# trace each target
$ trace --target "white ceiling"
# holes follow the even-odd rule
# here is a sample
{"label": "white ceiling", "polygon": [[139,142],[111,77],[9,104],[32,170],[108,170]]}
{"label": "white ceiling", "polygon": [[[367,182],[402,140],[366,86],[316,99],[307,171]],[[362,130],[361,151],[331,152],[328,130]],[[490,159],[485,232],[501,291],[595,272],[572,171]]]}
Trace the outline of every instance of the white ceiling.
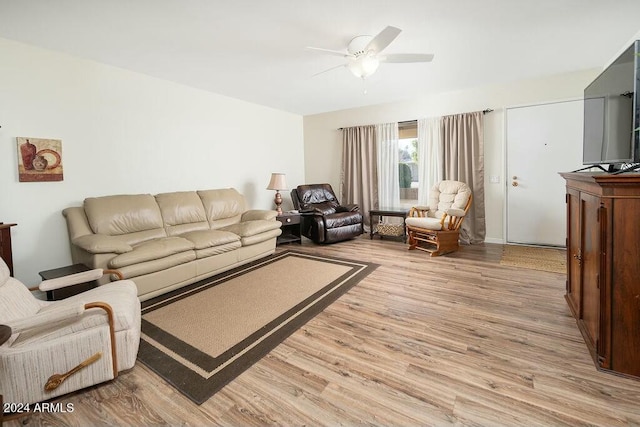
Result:
{"label": "white ceiling", "polygon": [[[417,96],[602,66],[611,60],[640,29],[640,0],[234,0],[0,0],[0,37],[55,50],[294,113],[305,115],[413,98]],[[343,67],[312,78],[315,73],[342,63],[342,58],[304,49],[308,46],[342,50],[355,35],[375,35],[389,24],[404,30],[384,53],[435,53],[433,63],[407,64],[384,64],[364,83]]]}

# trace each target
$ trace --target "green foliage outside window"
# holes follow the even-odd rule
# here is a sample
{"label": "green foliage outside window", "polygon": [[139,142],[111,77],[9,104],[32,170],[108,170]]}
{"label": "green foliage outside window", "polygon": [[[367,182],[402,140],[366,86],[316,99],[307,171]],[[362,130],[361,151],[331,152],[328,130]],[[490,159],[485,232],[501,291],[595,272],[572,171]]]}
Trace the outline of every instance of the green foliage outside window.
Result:
{"label": "green foliage outside window", "polygon": [[411,168],[405,163],[399,163],[399,182],[400,188],[410,188],[412,179]]}

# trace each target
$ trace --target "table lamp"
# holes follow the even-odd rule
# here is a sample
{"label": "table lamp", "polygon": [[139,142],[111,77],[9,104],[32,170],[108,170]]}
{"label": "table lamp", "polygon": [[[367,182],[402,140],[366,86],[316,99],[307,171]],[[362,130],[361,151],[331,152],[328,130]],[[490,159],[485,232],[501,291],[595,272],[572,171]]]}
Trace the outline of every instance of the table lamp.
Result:
{"label": "table lamp", "polygon": [[282,215],[282,210],[281,206],[282,202],[282,197],[279,190],[286,190],[285,174],[279,173],[272,173],[270,181],[267,187],[267,189],[276,191],[274,202],[275,202],[276,208],[278,215]]}

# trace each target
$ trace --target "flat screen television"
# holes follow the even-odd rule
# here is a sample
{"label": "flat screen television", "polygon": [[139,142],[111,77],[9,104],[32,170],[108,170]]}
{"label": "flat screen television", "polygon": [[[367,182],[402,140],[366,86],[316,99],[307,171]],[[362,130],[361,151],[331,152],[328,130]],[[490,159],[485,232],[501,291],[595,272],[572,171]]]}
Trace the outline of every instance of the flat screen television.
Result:
{"label": "flat screen television", "polygon": [[584,91],[584,108],[583,165],[609,165],[610,169],[619,169],[622,165],[640,163],[640,151],[639,147],[640,131],[633,131],[640,126],[640,90],[640,40],[635,42],[627,49],[592,82]]}

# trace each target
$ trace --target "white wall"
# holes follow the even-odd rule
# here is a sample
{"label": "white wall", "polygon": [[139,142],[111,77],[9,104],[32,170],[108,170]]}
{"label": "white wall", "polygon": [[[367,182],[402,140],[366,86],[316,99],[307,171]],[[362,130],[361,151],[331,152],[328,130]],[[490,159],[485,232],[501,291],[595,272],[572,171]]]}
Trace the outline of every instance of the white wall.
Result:
{"label": "white wall", "polygon": [[[37,272],[71,263],[66,227],[61,212],[65,207],[81,204],[84,197],[129,193],[155,193],[171,191],[234,187],[244,194],[251,208],[273,209],[273,192],[265,189],[272,172],[284,172],[290,185],[304,182],[303,145],[303,120],[300,116],[214,94],[117,68],[6,40],[0,38],[0,221],[19,223],[12,229],[15,276],[30,285],[39,283]],[[62,182],[28,183],[18,182],[16,137],[53,138],[62,140],[64,178]],[[284,209],[292,208],[287,198]]]}
{"label": "white wall", "polygon": [[[484,149],[485,153],[485,199],[487,223],[486,242],[503,242],[504,224],[505,179],[504,174],[504,109],[511,106],[541,103],[556,100],[565,100],[583,97],[583,90],[601,70],[593,69],[532,80],[507,83],[479,88],[419,97],[412,100],[314,115],[304,117],[304,133],[305,179],[307,183],[329,182],[337,192],[340,187],[341,153],[341,133],[337,128],[361,125],[401,121],[481,110],[490,108],[495,111],[485,115]],[[500,184],[489,183],[490,176],[500,176]]]}

